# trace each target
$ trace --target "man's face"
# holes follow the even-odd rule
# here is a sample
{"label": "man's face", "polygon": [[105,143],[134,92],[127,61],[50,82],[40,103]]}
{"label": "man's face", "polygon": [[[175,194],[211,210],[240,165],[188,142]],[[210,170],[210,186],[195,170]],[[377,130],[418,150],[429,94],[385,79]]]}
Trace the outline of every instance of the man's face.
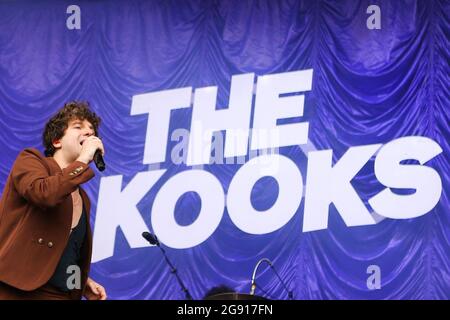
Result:
{"label": "man's face", "polygon": [[70,121],[64,135],[61,139],[55,141],[53,144],[56,149],[56,152],[62,152],[63,156],[68,162],[72,162],[77,159],[81,152],[82,144],[86,138],[90,136],[95,134],[94,127],[89,121],[85,120],[80,120],[76,119]]}

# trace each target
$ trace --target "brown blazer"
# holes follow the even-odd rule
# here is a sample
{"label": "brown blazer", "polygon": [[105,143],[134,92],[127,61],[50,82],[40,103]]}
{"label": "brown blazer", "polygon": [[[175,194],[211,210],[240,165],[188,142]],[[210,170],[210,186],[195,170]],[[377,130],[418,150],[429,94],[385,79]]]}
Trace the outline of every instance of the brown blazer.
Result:
{"label": "brown blazer", "polygon": [[[6,183],[0,203],[0,281],[21,290],[32,291],[47,283],[54,272],[69,239],[73,210],[71,193],[81,184],[91,179],[94,175],[93,170],[86,164],[76,161],[62,171],[53,157],[44,157],[37,149],[26,149],[20,153],[15,162]],[[82,258],[81,267],[81,283],[84,290],[90,266],[92,247],[92,236],[90,226],[87,222],[87,231],[81,254]],[[80,187],[80,193],[87,212],[87,220],[89,223],[90,203],[86,193]]]}

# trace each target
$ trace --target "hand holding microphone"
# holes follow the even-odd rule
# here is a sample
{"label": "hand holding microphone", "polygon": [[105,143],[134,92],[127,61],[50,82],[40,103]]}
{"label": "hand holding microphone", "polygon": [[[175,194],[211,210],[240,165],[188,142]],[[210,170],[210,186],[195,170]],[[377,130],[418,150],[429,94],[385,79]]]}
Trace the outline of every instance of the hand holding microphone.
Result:
{"label": "hand holding microphone", "polygon": [[94,160],[95,163],[100,172],[105,169],[105,164],[103,160],[104,151],[104,147],[101,139],[96,136],[90,136],[80,143],[83,145],[79,157],[76,159],[87,164]]}

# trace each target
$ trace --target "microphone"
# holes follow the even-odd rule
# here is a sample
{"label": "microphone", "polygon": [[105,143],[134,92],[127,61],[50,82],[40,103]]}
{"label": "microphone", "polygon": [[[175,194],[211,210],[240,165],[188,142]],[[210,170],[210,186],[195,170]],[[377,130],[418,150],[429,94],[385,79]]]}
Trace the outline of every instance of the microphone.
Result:
{"label": "microphone", "polygon": [[[106,167],[105,163],[102,156],[101,151],[100,149],[97,149],[94,154],[93,159],[94,162],[96,166],[99,171],[104,171]],[[79,144],[83,145],[84,141],[83,141]]]}
{"label": "microphone", "polygon": [[250,295],[254,295],[256,287],[255,276],[256,278],[256,273],[258,269],[260,264],[263,262],[265,262],[269,264],[270,267],[272,264],[269,259],[265,258],[264,258],[260,260],[259,260],[255,267],[253,271],[253,273],[251,281],[251,286]]}
{"label": "microphone", "polygon": [[250,295],[254,295],[256,288],[256,282],[255,280],[257,271],[261,263],[266,262],[275,274],[280,282],[284,288],[288,293],[288,296],[291,301],[293,299],[293,295],[292,291],[289,290],[284,282],[281,278],[278,273],[275,269],[272,263],[269,259],[265,258],[264,258],[260,260],[259,260],[254,269],[251,282],[251,286]]}
{"label": "microphone", "polygon": [[159,246],[160,245],[159,241],[156,236],[157,235],[154,235],[149,232],[143,232],[142,235],[142,237],[148,241],[151,245],[155,245]]}
{"label": "microphone", "polygon": [[104,163],[103,157],[101,153],[100,149],[97,149],[94,154],[94,155],[93,159],[96,166],[99,171],[104,171],[106,166],[105,165],[105,161]]}

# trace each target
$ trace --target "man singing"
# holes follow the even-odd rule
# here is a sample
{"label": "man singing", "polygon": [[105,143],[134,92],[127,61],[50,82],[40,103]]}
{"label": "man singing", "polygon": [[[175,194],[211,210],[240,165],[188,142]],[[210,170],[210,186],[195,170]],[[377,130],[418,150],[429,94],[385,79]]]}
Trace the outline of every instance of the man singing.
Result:
{"label": "man singing", "polygon": [[46,158],[37,149],[27,148],[19,154],[8,177],[0,203],[0,299],[25,299],[29,300],[52,299],[65,300],[86,298],[90,300],[106,300],[106,293],[103,287],[88,277],[91,259],[92,239],[90,224],[90,203],[86,192],[79,186],[94,177],[94,172],[88,165],[92,160],[97,149],[104,153],[103,143],[97,136],[100,119],[89,107],[88,102],[69,102],[54,116],[47,122],[43,135]]}

